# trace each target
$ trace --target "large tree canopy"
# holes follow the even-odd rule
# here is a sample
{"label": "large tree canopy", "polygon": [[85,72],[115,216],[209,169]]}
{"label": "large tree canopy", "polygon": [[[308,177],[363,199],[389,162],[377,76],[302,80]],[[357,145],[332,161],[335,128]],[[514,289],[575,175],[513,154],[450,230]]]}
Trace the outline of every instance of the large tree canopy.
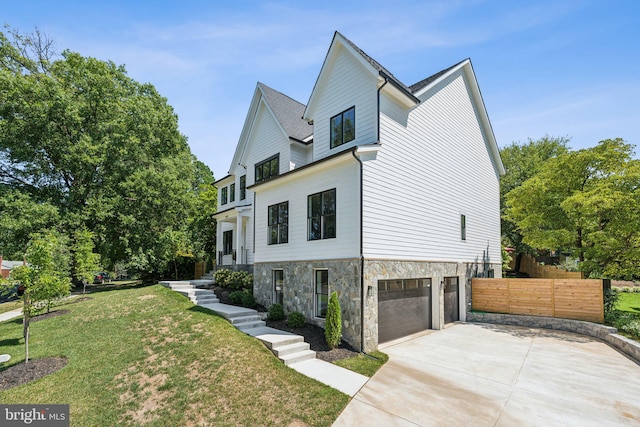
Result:
{"label": "large tree canopy", "polygon": [[590,275],[626,279],[640,279],[640,185],[640,161],[633,159],[633,147],[620,139],[601,141],[596,147],[564,153],[547,161],[538,173],[507,194],[507,218],[515,223],[522,234],[524,243],[536,248],[561,249],[570,251],[582,261],[581,269]]}
{"label": "large tree canopy", "polygon": [[[68,236],[85,227],[95,234],[97,250],[110,265],[122,260],[142,271],[160,271],[167,267],[166,248],[161,247],[167,236],[178,231],[187,233],[191,251],[198,255],[210,249],[211,236],[194,233],[193,223],[202,220],[203,212],[212,212],[216,205],[202,205],[203,193],[211,191],[212,172],[191,154],[185,137],[179,132],[177,117],[172,108],[151,84],[141,84],[130,78],[122,66],[66,51],[57,60],[51,60],[41,37],[7,36],[0,32],[0,209],[12,203],[31,203],[29,212],[47,211],[43,216],[55,222],[59,216],[59,226]],[[2,215],[11,216],[14,231],[11,237],[22,239],[24,232],[19,212],[1,211]],[[0,245],[14,249],[25,243],[2,240]]]}
{"label": "large tree canopy", "polygon": [[515,249],[516,261],[516,273],[519,269],[522,253],[534,253],[535,249],[523,242],[523,237],[518,227],[506,214],[506,195],[513,190],[538,173],[547,161],[568,151],[567,143],[569,142],[569,138],[546,136],[537,140],[530,139],[525,143],[514,143],[499,150],[506,173],[501,177],[500,188],[501,214],[501,222],[502,234],[506,244],[511,246]]}

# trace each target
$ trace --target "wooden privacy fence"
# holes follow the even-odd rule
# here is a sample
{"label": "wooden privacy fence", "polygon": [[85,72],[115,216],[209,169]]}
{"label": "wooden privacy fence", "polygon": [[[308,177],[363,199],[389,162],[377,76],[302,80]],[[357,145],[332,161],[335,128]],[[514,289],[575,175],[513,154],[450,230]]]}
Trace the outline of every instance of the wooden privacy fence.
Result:
{"label": "wooden privacy fence", "polygon": [[[560,269],[552,265],[546,265],[538,263],[534,258],[525,254],[522,258],[520,268],[520,272],[528,274],[532,278],[570,279],[582,279],[583,276],[582,272],[571,272]],[[510,264],[510,268],[515,269],[515,256]]]}
{"label": "wooden privacy fence", "polygon": [[604,319],[604,296],[603,281],[595,279],[582,280],[572,279],[493,279],[473,278],[472,283],[472,309],[477,311],[553,317],[598,322],[602,323]]}
{"label": "wooden privacy fence", "polygon": [[196,262],[195,265],[195,273],[194,275],[195,279],[199,279],[206,274],[206,261],[201,261],[203,262]]}

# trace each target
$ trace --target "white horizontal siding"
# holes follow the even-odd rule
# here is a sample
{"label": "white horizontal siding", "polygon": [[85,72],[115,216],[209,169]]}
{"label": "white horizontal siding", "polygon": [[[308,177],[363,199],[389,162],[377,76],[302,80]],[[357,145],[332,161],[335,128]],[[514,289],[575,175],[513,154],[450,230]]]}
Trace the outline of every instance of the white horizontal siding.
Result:
{"label": "white horizontal siding", "polygon": [[[355,159],[348,158],[341,165],[330,168],[316,167],[314,171],[304,171],[296,178],[268,190],[258,190],[254,212],[255,220],[256,262],[269,262],[350,258],[359,257],[359,166]],[[337,238],[311,241],[307,241],[307,197],[312,194],[336,188]],[[267,245],[268,231],[267,227],[268,213],[268,206],[289,201],[289,244]]]}
{"label": "white horizontal siding", "polygon": [[292,170],[300,167],[310,163],[310,155],[311,147],[301,145],[293,142],[290,146],[290,169]]}
{"label": "white horizontal siding", "polygon": [[[376,161],[365,162],[364,231],[364,251],[367,258],[472,262],[500,262],[499,178],[495,170],[461,70],[444,81],[417,107],[408,113],[386,95],[381,97],[381,148]],[[466,215],[467,229],[467,241],[460,239],[460,214]]]}
{"label": "white horizontal siding", "polygon": [[[330,66],[331,72],[321,88],[317,88],[318,101],[313,118],[314,124],[314,137],[313,152],[314,160],[318,160],[356,145],[366,144],[375,142],[377,138],[377,80],[350,54],[340,47],[333,62]],[[355,105],[356,139],[351,142],[330,150],[330,118],[348,109]]]}

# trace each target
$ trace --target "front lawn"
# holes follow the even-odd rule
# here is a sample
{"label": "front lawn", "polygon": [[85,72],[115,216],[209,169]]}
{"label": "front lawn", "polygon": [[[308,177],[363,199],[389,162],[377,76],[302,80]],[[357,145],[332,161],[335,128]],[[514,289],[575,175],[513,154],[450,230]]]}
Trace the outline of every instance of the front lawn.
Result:
{"label": "front lawn", "polygon": [[381,366],[385,364],[388,360],[388,355],[379,351],[374,351],[368,354],[358,354],[357,356],[345,359],[335,361],[334,363],[339,366],[346,368],[369,377],[373,376]]}
{"label": "front lawn", "polygon": [[15,300],[13,301],[6,302],[0,304],[0,314],[18,309],[21,309],[23,306],[23,302],[20,300]]}
{"label": "front lawn", "polygon": [[[31,324],[30,355],[32,359],[61,356],[69,360],[63,369],[40,380],[0,392],[0,402],[5,403],[70,403],[72,426],[139,424],[164,426],[201,425],[331,425],[348,401],[348,396],[302,375],[284,365],[260,342],[240,332],[225,320],[200,307],[194,306],[179,294],[157,285],[148,287],[90,293],[90,300],[66,304],[56,308],[70,311],[66,314]],[[9,366],[24,361],[21,318],[0,324],[0,352],[12,355]]]}
{"label": "front lawn", "polygon": [[636,292],[633,293],[629,292],[619,292],[619,298],[617,306],[617,309],[623,311],[640,314],[640,293]]}

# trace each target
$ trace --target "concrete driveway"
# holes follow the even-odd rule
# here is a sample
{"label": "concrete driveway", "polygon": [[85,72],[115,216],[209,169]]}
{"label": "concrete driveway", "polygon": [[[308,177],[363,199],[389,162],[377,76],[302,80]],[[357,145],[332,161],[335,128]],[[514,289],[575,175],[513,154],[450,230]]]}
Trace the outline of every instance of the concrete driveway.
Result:
{"label": "concrete driveway", "polygon": [[604,343],[593,338],[564,332],[497,325],[460,323],[383,349],[391,358],[356,395],[336,421],[335,426],[535,426],[591,426],[640,425],[640,366]]}

